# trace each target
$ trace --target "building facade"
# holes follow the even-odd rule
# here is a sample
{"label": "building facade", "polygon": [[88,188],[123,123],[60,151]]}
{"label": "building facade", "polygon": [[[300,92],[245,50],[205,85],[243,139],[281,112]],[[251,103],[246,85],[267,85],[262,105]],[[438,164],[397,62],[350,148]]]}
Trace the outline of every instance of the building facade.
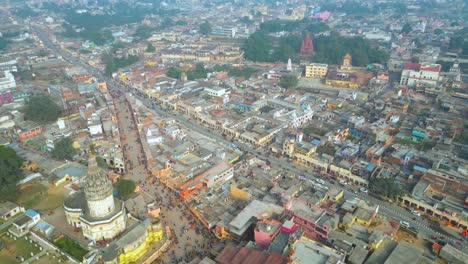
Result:
{"label": "building facade", "polygon": [[407,63],[404,67],[402,73],[400,83],[402,85],[413,87],[422,85],[432,87],[436,86],[439,79],[440,74],[441,70],[441,64],[427,64],[411,63]]}
{"label": "building facade", "polygon": [[312,63],[306,66],[305,67],[305,77],[314,78],[322,78],[326,76],[328,69],[328,64],[318,63]]}
{"label": "building facade", "polygon": [[2,74],[0,71],[0,92],[10,90],[16,88],[16,82],[14,76],[8,71],[4,71]]}

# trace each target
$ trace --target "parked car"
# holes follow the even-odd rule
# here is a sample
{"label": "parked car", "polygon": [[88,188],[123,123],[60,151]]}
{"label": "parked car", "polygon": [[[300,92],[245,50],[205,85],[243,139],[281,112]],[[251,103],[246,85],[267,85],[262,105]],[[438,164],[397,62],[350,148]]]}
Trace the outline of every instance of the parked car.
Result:
{"label": "parked car", "polygon": [[338,182],[342,185],[348,185],[348,183],[346,182],[347,181],[341,180]]}
{"label": "parked car", "polygon": [[411,210],[411,213],[419,217],[420,216],[421,216],[420,212],[419,212],[415,210]]}
{"label": "parked car", "polygon": [[323,185],[324,184],[326,183],[324,181],[320,179],[319,179],[314,180],[318,183]]}
{"label": "parked car", "polygon": [[364,188],[360,188],[360,191],[364,193],[368,193],[368,190]]}
{"label": "parked car", "polygon": [[405,227],[408,228],[410,227],[410,224],[409,223],[404,221],[400,221],[400,225]]}

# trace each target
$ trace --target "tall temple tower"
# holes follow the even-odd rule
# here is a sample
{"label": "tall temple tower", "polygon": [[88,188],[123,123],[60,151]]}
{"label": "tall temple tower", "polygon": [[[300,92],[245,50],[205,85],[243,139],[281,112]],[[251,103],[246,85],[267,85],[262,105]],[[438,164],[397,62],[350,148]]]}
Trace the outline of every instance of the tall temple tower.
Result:
{"label": "tall temple tower", "polygon": [[104,174],[97,164],[95,157],[89,159],[89,164],[86,182],[84,189],[85,198],[87,203],[88,212],[91,217],[98,218],[104,217],[110,214],[114,211],[115,207],[113,192],[113,187],[111,182]]}
{"label": "tall temple tower", "polygon": [[307,32],[306,35],[301,44],[300,53],[301,55],[312,56],[313,54],[313,43],[311,39],[310,34],[311,33]]}
{"label": "tall temple tower", "polygon": [[88,161],[88,171],[84,186],[84,190],[73,194],[67,197],[64,201],[64,206],[67,222],[74,227],[80,229],[85,237],[93,241],[102,241],[109,240],[114,238],[125,230],[127,217],[123,201],[118,199],[113,196],[113,187],[111,182],[102,170],[98,166],[95,157],[90,157]]}
{"label": "tall temple tower", "polygon": [[348,53],[347,52],[343,59],[343,63],[341,67],[339,68],[342,70],[351,70],[352,68],[352,56]]}

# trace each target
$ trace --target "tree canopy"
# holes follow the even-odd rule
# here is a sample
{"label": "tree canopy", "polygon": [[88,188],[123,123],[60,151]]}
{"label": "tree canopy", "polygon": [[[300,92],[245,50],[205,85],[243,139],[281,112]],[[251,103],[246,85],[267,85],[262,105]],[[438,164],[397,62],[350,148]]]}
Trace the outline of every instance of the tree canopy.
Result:
{"label": "tree canopy", "polygon": [[193,70],[187,71],[187,79],[191,80],[200,79],[206,78],[207,76],[208,71],[205,68],[203,64],[199,63],[197,63],[195,69]]}
{"label": "tree canopy", "polygon": [[146,52],[148,52],[152,53],[156,51],[156,48],[150,43],[148,43],[146,48]]}
{"label": "tree canopy", "polygon": [[174,67],[170,67],[167,71],[166,74],[167,76],[172,78],[179,79],[181,76],[182,71],[179,69]]}
{"label": "tree canopy", "polygon": [[330,28],[328,25],[322,22],[318,22],[310,24],[306,27],[306,31],[311,33],[312,34],[316,34],[324,31],[328,31]]}
{"label": "tree canopy", "polygon": [[61,34],[65,37],[70,38],[80,38],[94,42],[94,44],[99,45],[103,45],[111,42],[115,39],[114,38],[110,30],[95,28],[86,28],[83,30],[79,32],[75,31],[71,25],[67,23],[63,23],[62,26],[64,30],[65,31]]}
{"label": "tree canopy", "polygon": [[101,58],[104,64],[106,65],[105,72],[107,75],[111,75],[120,68],[122,68],[130,65],[138,61],[139,60],[138,56],[133,55],[129,55],[126,57],[115,57],[108,53],[104,54],[103,54],[102,58]]}
{"label": "tree canopy", "polygon": [[249,67],[244,67],[240,68],[238,67],[234,67],[230,65],[220,65],[218,64],[213,67],[213,71],[227,71],[230,76],[239,77],[243,77],[248,78],[257,71],[253,68]]}
{"label": "tree canopy", "polygon": [[407,34],[411,32],[412,30],[412,28],[410,24],[409,23],[405,23],[402,28],[401,33]]}
{"label": "tree canopy", "polygon": [[[371,63],[376,63],[385,64],[389,58],[389,54],[384,50],[371,46],[369,41],[361,37],[356,37],[350,38],[341,36],[337,33],[333,33],[328,36],[318,36],[313,39],[314,45],[314,53],[311,59],[315,62],[334,64],[341,64],[345,54],[350,53],[353,58],[353,65],[358,66],[365,66]],[[245,58],[252,61],[269,62],[281,61],[286,62],[289,58],[296,59],[298,55],[303,37],[298,34],[292,34],[279,38],[275,46],[272,45],[273,39],[264,31],[257,31],[250,36],[244,43],[242,47]]]}
{"label": "tree canopy", "polygon": [[16,193],[16,184],[23,178],[23,174],[21,170],[21,167],[23,163],[23,159],[19,156],[17,154],[14,149],[4,146],[0,146],[0,199],[10,199],[14,197]]}
{"label": "tree canopy", "polygon": [[9,43],[9,41],[3,37],[0,37],[0,50],[4,50],[7,46]]}
{"label": "tree canopy", "polygon": [[199,28],[199,32],[202,34],[206,36],[207,35],[211,33],[212,27],[211,29],[211,24],[207,21],[206,21],[201,24],[200,24]]}
{"label": "tree canopy", "polygon": [[29,98],[26,103],[24,110],[25,118],[42,124],[54,121],[60,116],[61,108],[52,100],[50,96],[43,94],[36,94]]}
{"label": "tree canopy", "polygon": [[404,193],[399,184],[398,184],[393,180],[395,179],[387,178],[374,178],[370,180],[369,185],[369,189],[371,192],[376,194],[382,196],[393,198],[398,197],[403,195]]}
{"label": "tree canopy", "polygon": [[244,55],[246,59],[254,61],[259,61],[263,62],[270,61],[270,51],[272,48],[271,41],[268,35],[263,31],[256,31],[248,37],[244,43],[242,48],[244,51]]}
{"label": "tree canopy", "polygon": [[71,160],[76,153],[76,149],[73,146],[73,140],[69,137],[65,137],[57,142],[54,147],[54,148],[51,152],[52,157],[56,158],[57,159],[63,160],[68,159],[66,160]]}
{"label": "tree canopy", "polygon": [[139,39],[145,39],[149,38],[152,34],[153,30],[154,29],[150,27],[145,25],[141,25],[139,26],[138,26],[133,36]]}
{"label": "tree canopy", "polygon": [[116,187],[119,197],[125,197],[133,193],[136,187],[136,183],[134,181],[127,179],[122,179],[117,182]]}
{"label": "tree canopy", "polygon": [[332,34],[329,36],[319,36],[314,39],[314,50],[313,61],[322,63],[335,64],[341,64],[344,56],[347,52],[352,55],[352,64],[356,66],[365,66],[370,63],[377,63],[384,64],[388,61],[389,57],[388,53],[384,50],[372,47],[369,41],[360,37],[349,38],[341,36],[337,34]]}
{"label": "tree canopy", "polygon": [[298,80],[297,76],[291,75],[285,75],[280,78],[280,80],[279,85],[284,88],[287,89],[291,88],[295,88],[298,84]]}

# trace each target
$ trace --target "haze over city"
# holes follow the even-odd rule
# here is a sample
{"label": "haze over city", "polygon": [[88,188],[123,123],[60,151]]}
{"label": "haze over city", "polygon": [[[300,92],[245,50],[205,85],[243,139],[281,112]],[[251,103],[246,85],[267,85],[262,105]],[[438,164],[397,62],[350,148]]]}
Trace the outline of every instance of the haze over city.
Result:
{"label": "haze over city", "polygon": [[468,136],[467,131],[468,9],[466,0],[317,0],[256,1],[198,0],[6,0],[0,2],[0,263],[50,264],[54,263],[119,264],[136,263],[247,264],[380,264],[465,263],[468,256]]}

